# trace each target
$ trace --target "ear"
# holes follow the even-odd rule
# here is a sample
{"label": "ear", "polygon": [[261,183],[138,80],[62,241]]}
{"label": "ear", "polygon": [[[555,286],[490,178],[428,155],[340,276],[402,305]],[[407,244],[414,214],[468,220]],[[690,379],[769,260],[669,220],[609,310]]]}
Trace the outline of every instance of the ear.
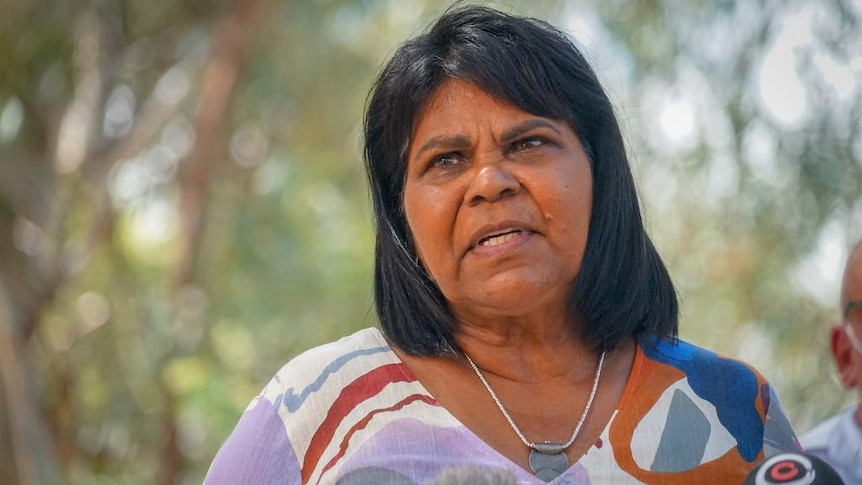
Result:
{"label": "ear", "polygon": [[845,388],[852,389],[856,387],[859,380],[862,376],[857,376],[853,360],[853,356],[854,350],[843,326],[836,325],[831,328],[830,341],[831,351],[834,358],[840,379]]}

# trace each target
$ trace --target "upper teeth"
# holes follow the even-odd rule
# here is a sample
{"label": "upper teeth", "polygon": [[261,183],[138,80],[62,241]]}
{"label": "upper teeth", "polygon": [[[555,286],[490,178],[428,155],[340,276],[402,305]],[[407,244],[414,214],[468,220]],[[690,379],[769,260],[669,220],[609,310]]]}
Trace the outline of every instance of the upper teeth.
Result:
{"label": "upper teeth", "polygon": [[479,242],[479,246],[495,246],[506,242],[514,238],[521,231],[513,230],[508,232],[501,234],[490,236],[483,239]]}

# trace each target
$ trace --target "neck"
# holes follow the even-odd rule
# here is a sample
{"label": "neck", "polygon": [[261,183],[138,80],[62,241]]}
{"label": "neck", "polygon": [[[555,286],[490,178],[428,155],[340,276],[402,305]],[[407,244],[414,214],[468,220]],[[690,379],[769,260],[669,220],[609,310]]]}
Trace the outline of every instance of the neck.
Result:
{"label": "neck", "polygon": [[537,323],[537,328],[514,324],[509,325],[483,326],[465,323],[460,325],[455,337],[461,349],[473,358],[477,365],[487,374],[518,382],[537,383],[564,376],[568,376],[575,381],[588,380],[592,378],[599,352],[588,342],[578,335],[571,325],[560,325],[555,327],[543,326]]}
{"label": "neck", "polygon": [[481,334],[484,338],[499,341],[504,341],[508,339],[551,340],[562,338],[570,339],[576,336],[575,329],[582,323],[563,312],[549,314],[508,315],[504,314],[499,315],[483,316],[455,314],[455,318],[460,331],[477,335]]}
{"label": "neck", "polygon": [[555,443],[550,441],[532,442],[528,440],[501,401],[481,371],[469,356],[465,354],[466,359],[492,398],[495,403],[523,444],[531,450],[529,454],[529,464],[531,469],[537,477],[545,481],[551,481],[569,468],[569,461],[565,452],[577,439],[588,416],[597,392],[606,353],[602,352],[600,356],[590,392],[583,411],[570,438],[566,442]]}

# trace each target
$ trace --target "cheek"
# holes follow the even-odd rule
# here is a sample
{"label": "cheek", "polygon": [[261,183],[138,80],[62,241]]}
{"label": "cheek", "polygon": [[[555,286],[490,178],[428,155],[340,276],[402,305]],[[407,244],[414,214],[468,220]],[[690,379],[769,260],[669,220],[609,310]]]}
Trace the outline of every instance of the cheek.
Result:
{"label": "cheek", "polygon": [[450,233],[451,225],[446,223],[449,219],[447,207],[441,201],[440,197],[435,196],[434,190],[424,189],[405,190],[404,203],[405,215],[413,244],[421,263],[432,276],[436,260],[440,258],[440,254],[445,246],[446,239]]}
{"label": "cheek", "polygon": [[409,241],[413,248],[417,256],[421,260],[423,259],[422,252],[417,236],[417,227],[421,232],[421,228],[417,224],[419,217],[415,209],[416,205],[413,201],[413,199],[409,197],[406,191],[403,203],[404,212],[404,216],[406,220]]}
{"label": "cheek", "polygon": [[590,221],[592,210],[592,199],[591,184],[578,181],[562,186],[561,195],[554,205],[553,209],[545,212],[544,216],[549,225],[556,225],[559,229],[556,243],[563,255],[569,270],[579,272],[588,238]]}
{"label": "cheek", "polygon": [[562,195],[557,201],[554,212],[545,216],[554,219],[559,219],[564,226],[567,236],[576,240],[586,239],[592,212],[592,193],[590,184],[580,181],[563,186],[561,190]]}

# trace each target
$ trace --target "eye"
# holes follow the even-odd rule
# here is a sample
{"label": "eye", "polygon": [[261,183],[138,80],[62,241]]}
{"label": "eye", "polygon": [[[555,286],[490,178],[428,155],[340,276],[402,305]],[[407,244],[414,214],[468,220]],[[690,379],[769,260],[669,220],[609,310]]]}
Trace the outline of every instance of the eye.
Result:
{"label": "eye", "polygon": [[524,138],[513,143],[511,151],[515,152],[519,151],[532,149],[537,148],[543,146],[546,142],[543,138],[535,136]]}
{"label": "eye", "polygon": [[454,152],[438,155],[431,159],[429,165],[429,169],[440,168],[449,168],[457,165],[463,160],[463,156],[460,153]]}

